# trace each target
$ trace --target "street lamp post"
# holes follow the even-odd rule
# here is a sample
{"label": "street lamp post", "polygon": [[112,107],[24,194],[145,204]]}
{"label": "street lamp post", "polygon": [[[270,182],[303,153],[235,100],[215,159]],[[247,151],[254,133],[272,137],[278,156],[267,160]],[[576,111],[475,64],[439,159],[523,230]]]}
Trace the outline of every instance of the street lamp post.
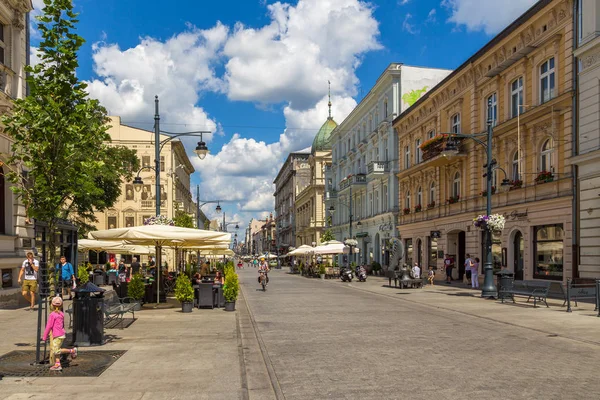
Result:
{"label": "street lamp post", "polygon": [[222,210],[221,205],[220,207],[220,202],[225,202],[225,200],[212,200],[204,201],[199,198],[200,194],[200,188],[198,184],[197,187],[197,198],[196,196],[197,202],[197,228],[201,230],[200,223],[200,215],[201,207],[205,205],[206,204],[213,203],[217,203],[215,210],[218,215]]}

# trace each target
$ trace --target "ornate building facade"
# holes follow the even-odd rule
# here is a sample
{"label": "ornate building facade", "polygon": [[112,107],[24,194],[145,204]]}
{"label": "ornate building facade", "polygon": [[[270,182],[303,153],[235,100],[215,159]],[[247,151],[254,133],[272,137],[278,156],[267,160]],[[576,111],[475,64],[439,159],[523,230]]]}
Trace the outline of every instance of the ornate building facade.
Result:
{"label": "ornate building facade", "polygon": [[[406,263],[418,262],[426,269],[428,265],[441,269],[444,253],[452,254],[457,261],[457,278],[461,277],[466,252],[484,261],[483,232],[473,226],[472,219],[486,212],[485,147],[469,139],[451,139],[458,147],[458,156],[447,157],[448,142],[453,133],[478,134],[486,131],[488,118],[492,120],[493,132],[492,152],[496,168],[492,177],[492,213],[505,215],[507,222],[502,233],[493,237],[493,262],[495,270],[504,265],[515,274],[516,279],[542,279],[563,280],[573,276],[572,230],[573,168],[569,163],[573,153],[573,103],[575,66],[573,62],[573,2],[569,0],[542,0],[537,3],[394,121],[394,127],[399,134],[400,170],[398,174],[400,208],[399,229],[406,248]],[[499,185],[505,178],[511,187]]]}
{"label": "ornate building facade", "polygon": [[577,148],[577,155],[571,160],[578,170],[576,213],[578,218],[577,225],[577,231],[579,235],[579,278],[600,278],[600,254],[597,247],[600,242],[600,171],[598,167],[600,163],[600,0],[580,0],[578,20],[579,27],[578,44],[575,54],[579,62],[578,91],[578,121],[576,138]]}
{"label": "ornate building facade", "polygon": [[320,244],[322,235],[326,228],[325,195],[325,170],[331,167],[331,134],[337,124],[331,116],[331,102],[329,102],[329,116],[318,132],[314,139],[308,161],[310,172],[310,180],[305,187],[299,187],[294,207],[296,216],[296,247],[303,245]]}
{"label": "ornate building facade", "polygon": [[296,247],[296,232],[294,206],[299,189],[307,186],[310,179],[310,170],[308,162],[309,153],[290,153],[280,170],[274,181],[275,187],[275,198],[276,226],[277,232],[276,234],[277,246],[280,253],[287,253],[290,247]]}
{"label": "ornate building facade", "polygon": [[[30,0],[1,0],[0,8],[0,114],[11,114],[14,99],[23,98],[26,94],[25,68],[29,60],[29,12],[34,9]],[[11,190],[9,182],[5,179],[4,172],[8,172],[12,168],[21,168],[17,166],[11,166],[4,164],[11,153],[12,139],[0,131],[0,190],[2,194],[0,198],[0,254],[0,267],[2,279],[0,288],[9,288],[18,286],[17,282],[19,267],[24,259],[26,254],[34,245],[34,226],[27,218],[25,209]],[[20,301],[20,294],[16,294],[15,301]],[[23,175],[28,172],[22,169]]]}
{"label": "ornate building facade", "polygon": [[[390,239],[398,236],[397,224],[398,212],[398,181],[395,175],[399,172],[398,139],[392,127],[392,121],[422,95],[448,75],[452,71],[437,69],[405,66],[399,63],[394,63],[389,65],[378,79],[375,85],[356,107],[332,133],[332,167],[327,172],[327,181],[331,184],[327,193],[327,209],[333,206],[336,211],[331,217],[334,236],[340,241],[354,235],[358,241],[360,260],[365,263],[377,262],[385,265],[389,251],[387,244]],[[350,214],[354,225],[350,230]]]}

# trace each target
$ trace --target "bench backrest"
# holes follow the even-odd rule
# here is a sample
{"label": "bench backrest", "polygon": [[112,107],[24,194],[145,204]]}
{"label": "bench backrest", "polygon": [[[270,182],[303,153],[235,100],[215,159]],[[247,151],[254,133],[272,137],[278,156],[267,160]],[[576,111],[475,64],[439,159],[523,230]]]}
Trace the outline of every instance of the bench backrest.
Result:
{"label": "bench backrest", "polygon": [[104,295],[104,303],[109,306],[114,305],[120,304],[120,301],[118,296],[116,292],[114,291],[106,291]]}
{"label": "bench backrest", "polygon": [[514,280],[513,283],[513,288],[519,290],[534,290],[536,289],[545,291],[547,293],[550,288],[551,282],[547,281],[542,281],[522,280],[524,281]]}

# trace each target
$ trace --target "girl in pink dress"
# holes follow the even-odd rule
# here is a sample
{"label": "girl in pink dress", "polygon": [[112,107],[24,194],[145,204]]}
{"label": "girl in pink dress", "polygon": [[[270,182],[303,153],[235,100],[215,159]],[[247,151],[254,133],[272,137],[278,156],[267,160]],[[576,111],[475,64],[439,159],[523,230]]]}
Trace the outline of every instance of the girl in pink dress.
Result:
{"label": "girl in pink dress", "polygon": [[62,311],[63,302],[61,297],[58,296],[53,298],[51,303],[53,311],[49,315],[47,324],[42,338],[45,342],[50,334],[51,339],[50,354],[50,361],[53,355],[55,359],[55,364],[49,369],[55,371],[61,371],[62,367],[60,361],[61,354],[70,354],[73,359],[77,357],[78,352],[77,347],[70,349],[63,349],[62,345],[66,335],[64,327],[64,314]]}

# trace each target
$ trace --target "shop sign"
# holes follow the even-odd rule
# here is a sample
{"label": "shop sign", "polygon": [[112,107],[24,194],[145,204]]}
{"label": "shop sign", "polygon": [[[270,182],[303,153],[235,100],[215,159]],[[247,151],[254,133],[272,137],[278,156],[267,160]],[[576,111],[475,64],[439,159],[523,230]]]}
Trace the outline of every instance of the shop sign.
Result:
{"label": "shop sign", "polygon": [[527,219],[528,213],[527,209],[526,211],[522,213],[517,212],[517,210],[513,210],[510,214],[504,214],[505,219],[509,220],[523,220]]}
{"label": "shop sign", "polygon": [[366,237],[368,236],[368,232],[359,232],[355,235],[357,238]]}
{"label": "shop sign", "polygon": [[441,232],[439,231],[430,231],[430,237],[433,238],[441,238]]}
{"label": "shop sign", "polygon": [[390,231],[394,229],[394,227],[392,223],[390,221],[389,223],[385,223],[380,225],[379,227],[379,231]]}

